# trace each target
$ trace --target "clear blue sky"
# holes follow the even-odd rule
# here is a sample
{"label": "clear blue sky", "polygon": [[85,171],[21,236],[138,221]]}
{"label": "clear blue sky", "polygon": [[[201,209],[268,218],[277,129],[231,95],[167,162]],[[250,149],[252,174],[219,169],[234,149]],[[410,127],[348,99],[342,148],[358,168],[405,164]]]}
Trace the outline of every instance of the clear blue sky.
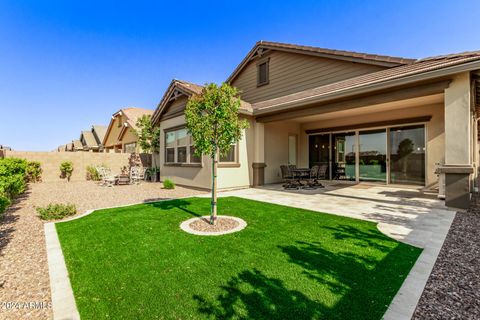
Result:
{"label": "clear blue sky", "polygon": [[278,41],[330,48],[417,58],[440,54],[480,49],[480,33],[478,29],[479,1],[293,1],[289,4],[285,1],[221,1],[215,2],[191,1],[96,1],[0,0],[0,144],[6,144],[18,150],[51,150],[78,137],[82,129],[88,129],[93,124],[108,124],[111,114],[123,107],[132,106],[154,109],[172,78],[183,79],[199,83],[223,81],[258,40]]}

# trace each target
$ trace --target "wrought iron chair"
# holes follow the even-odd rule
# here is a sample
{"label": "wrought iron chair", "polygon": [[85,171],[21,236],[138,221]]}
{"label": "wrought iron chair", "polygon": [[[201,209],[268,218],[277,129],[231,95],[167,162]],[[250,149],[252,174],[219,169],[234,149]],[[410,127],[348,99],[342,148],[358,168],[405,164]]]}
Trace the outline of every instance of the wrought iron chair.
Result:
{"label": "wrought iron chair", "polygon": [[298,185],[295,184],[296,178],[294,174],[290,168],[290,166],[282,165],[280,166],[282,178],[284,184],[282,185],[284,189],[298,189]]}

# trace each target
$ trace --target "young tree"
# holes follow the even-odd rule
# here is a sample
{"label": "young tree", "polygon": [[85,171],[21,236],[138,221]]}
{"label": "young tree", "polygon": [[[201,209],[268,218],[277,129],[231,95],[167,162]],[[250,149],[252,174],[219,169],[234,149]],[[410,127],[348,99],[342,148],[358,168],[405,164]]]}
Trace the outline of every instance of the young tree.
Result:
{"label": "young tree", "polygon": [[187,104],[185,111],[186,123],[187,128],[193,139],[195,149],[195,153],[199,156],[203,154],[209,155],[212,161],[212,190],[211,213],[210,224],[216,224],[217,214],[217,170],[219,154],[226,154],[234,144],[240,140],[242,135],[242,130],[248,127],[247,121],[239,119],[238,112],[240,105],[239,93],[237,89],[225,83],[219,86],[211,82],[204,87],[201,94],[192,96]]}
{"label": "young tree", "polygon": [[151,120],[151,115],[144,115],[138,119],[136,124],[138,128],[136,132],[138,137],[139,144],[142,150],[147,153],[151,153],[158,152],[160,145],[160,139],[159,141],[160,133],[160,128],[154,126]]}

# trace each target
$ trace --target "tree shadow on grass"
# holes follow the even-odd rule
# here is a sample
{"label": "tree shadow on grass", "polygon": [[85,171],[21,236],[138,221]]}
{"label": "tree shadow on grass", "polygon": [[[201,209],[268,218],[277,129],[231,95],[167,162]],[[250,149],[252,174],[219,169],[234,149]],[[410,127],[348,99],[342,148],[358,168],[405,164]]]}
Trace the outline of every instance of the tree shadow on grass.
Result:
{"label": "tree shadow on grass", "polygon": [[164,210],[168,210],[177,209],[185,212],[191,215],[196,217],[200,217],[204,215],[189,209],[188,208],[192,203],[189,201],[182,199],[175,199],[173,200],[169,200],[151,203],[147,203],[146,205],[150,206]]}
{"label": "tree shadow on grass", "polygon": [[362,230],[358,228],[348,225],[342,225],[335,227],[328,227],[326,226],[321,228],[328,230],[333,235],[335,239],[340,240],[348,240],[352,241],[355,245],[366,248],[373,248],[382,252],[388,252],[392,249],[390,247],[383,244],[383,243],[392,241],[388,237],[376,231],[368,230]]}
{"label": "tree shadow on grass", "polygon": [[198,295],[192,297],[198,302],[198,311],[206,316],[221,319],[380,319],[390,303],[419,254],[420,250],[400,243],[379,260],[367,254],[361,255],[348,252],[332,252],[325,250],[320,242],[297,242],[292,245],[278,247],[285,254],[290,264],[278,264],[279,270],[300,267],[297,281],[286,286],[284,279],[270,277],[259,269],[245,270],[228,280],[226,285],[220,287],[222,291],[213,301]]}

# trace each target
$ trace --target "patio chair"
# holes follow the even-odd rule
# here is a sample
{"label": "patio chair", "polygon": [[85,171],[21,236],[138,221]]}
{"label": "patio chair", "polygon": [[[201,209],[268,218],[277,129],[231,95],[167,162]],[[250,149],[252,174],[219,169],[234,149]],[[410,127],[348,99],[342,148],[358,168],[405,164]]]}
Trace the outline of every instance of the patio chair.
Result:
{"label": "patio chair", "polygon": [[290,170],[289,166],[283,165],[280,166],[281,171],[282,179],[284,183],[283,186],[284,189],[298,189],[298,185],[295,184],[296,178],[292,171]]}
{"label": "patio chair", "polygon": [[104,186],[112,187],[116,184],[117,180],[117,177],[110,171],[112,170],[102,167],[100,167],[97,169],[101,178],[103,187]]}
{"label": "patio chair", "polygon": [[130,184],[138,184],[140,179],[139,176],[139,167],[133,166],[130,169]]}
{"label": "patio chair", "polygon": [[318,187],[323,187],[323,186],[318,180],[318,175],[320,167],[317,164],[310,169],[309,176],[305,181],[306,181],[306,184],[302,187],[305,189],[314,189]]}

